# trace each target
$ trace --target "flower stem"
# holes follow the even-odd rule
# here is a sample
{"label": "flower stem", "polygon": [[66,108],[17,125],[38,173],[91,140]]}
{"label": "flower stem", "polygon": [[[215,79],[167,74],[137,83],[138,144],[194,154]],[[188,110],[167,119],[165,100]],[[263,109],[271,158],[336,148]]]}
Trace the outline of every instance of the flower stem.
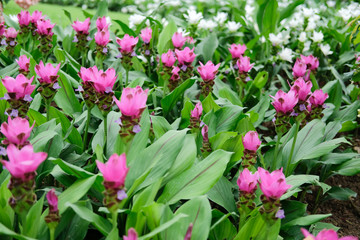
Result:
{"label": "flower stem", "polygon": [[85,130],[83,138],[83,153],[86,149],[87,143],[88,133],[89,125],[91,117],[91,108],[88,108],[86,123]]}
{"label": "flower stem", "polygon": [[300,124],[297,120],[296,124],[296,128],[294,138],[293,136],[293,141],[290,154],[286,167],[286,172],[285,176],[289,176],[290,166],[292,159],[292,158],[294,151],[297,138],[297,137],[299,130]]}
{"label": "flower stem", "polygon": [[107,113],[104,117],[104,145],[103,152],[106,156],[106,150],[107,134]]}
{"label": "flower stem", "polygon": [[51,228],[49,229],[50,231],[50,240],[55,240],[55,228]]}
{"label": "flower stem", "polygon": [[277,137],[278,137],[277,140],[275,148],[274,157],[274,163],[271,168],[273,169],[271,170],[275,170],[277,166],[278,162],[277,157],[278,157],[279,147],[282,135],[282,133],[279,133]]}
{"label": "flower stem", "polygon": [[47,120],[48,122],[50,120],[50,116],[49,111],[50,113],[50,109],[51,101],[53,100],[45,99],[46,110]]}
{"label": "flower stem", "polygon": [[113,212],[112,215],[112,219],[113,229],[116,229],[117,227],[117,221],[118,215],[118,211],[117,210]]}
{"label": "flower stem", "polygon": [[129,71],[130,70],[126,69],[126,78],[125,87],[129,86],[128,85]]}
{"label": "flower stem", "polygon": [[314,74],[312,73],[310,73],[310,78],[314,88],[317,89],[319,89],[319,86],[316,79]]}

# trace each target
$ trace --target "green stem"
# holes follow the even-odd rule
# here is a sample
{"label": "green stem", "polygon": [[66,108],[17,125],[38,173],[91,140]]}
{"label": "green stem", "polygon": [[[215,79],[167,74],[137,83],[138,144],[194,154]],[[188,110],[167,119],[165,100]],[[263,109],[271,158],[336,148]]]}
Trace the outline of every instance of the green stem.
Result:
{"label": "green stem", "polygon": [[282,133],[279,133],[277,137],[278,137],[277,140],[275,148],[274,157],[274,163],[271,168],[272,168],[272,171],[276,169],[277,167],[278,162],[277,157],[278,157],[279,147],[282,135]]}
{"label": "green stem", "polygon": [[51,102],[52,100],[47,99],[46,101],[45,99],[46,109],[47,121],[51,120],[50,119],[50,116],[49,111],[50,113],[50,108]]}
{"label": "green stem", "polygon": [[129,71],[130,70],[126,69],[126,78],[125,87],[129,86],[128,85]]}
{"label": "green stem", "polygon": [[107,113],[104,117],[104,147],[103,152],[106,156],[106,150],[107,134]]}
{"label": "green stem", "polygon": [[286,168],[286,172],[285,176],[289,176],[290,166],[292,159],[292,158],[294,151],[297,138],[297,137],[299,130],[300,124],[297,120],[296,124],[296,128],[294,138],[293,136],[293,141],[290,154],[289,158],[287,162]]}
{"label": "green stem", "polygon": [[83,140],[83,153],[86,149],[87,145],[88,132],[91,116],[91,110],[92,109],[88,108],[87,117],[85,129]]}
{"label": "green stem", "polygon": [[86,51],[82,53],[82,66],[85,67],[86,61]]}
{"label": "green stem", "polygon": [[244,225],[245,225],[246,219],[246,213],[244,211],[240,211],[239,224],[239,232]]}
{"label": "green stem", "polygon": [[[242,103],[243,90],[243,87],[241,83],[238,84],[239,88],[239,98]],[[240,79],[239,81],[241,81]]]}
{"label": "green stem", "polygon": [[112,213],[112,221],[113,229],[116,229],[117,227],[117,220],[118,216],[118,212],[116,209],[116,211]]}
{"label": "green stem", "polygon": [[51,228],[49,229],[50,231],[50,240],[55,240],[55,228]]}

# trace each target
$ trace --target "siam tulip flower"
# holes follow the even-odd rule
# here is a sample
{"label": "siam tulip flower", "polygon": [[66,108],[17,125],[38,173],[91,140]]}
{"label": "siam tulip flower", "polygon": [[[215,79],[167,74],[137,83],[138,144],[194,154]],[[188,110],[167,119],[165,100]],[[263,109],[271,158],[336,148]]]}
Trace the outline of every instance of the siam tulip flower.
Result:
{"label": "siam tulip flower", "polygon": [[18,100],[20,99],[29,98],[32,93],[36,87],[36,85],[31,85],[32,82],[34,78],[33,76],[31,79],[26,78],[23,74],[19,74],[16,79],[7,76],[1,80],[8,93],[7,94],[9,99],[14,99]]}
{"label": "siam tulip flower", "polygon": [[145,29],[141,30],[141,34],[140,35],[145,44],[149,44],[152,37],[152,29],[147,27]]}
{"label": "siam tulip flower", "polygon": [[301,32],[298,39],[299,39],[300,42],[305,43],[307,41],[307,37],[306,32]]}
{"label": "siam tulip flower", "polygon": [[46,195],[47,200],[49,205],[50,212],[57,212],[58,210],[58,198],[55,192],[55,190],[53,187]]}
{"label": "siam tulip flower", "polygon": [[128,231],[128,236],[123,236],[123,240],[137,240],[138,238],[138,236],[136,230],[134,228],[130,228]]}
{"label": "siam tulip flower", "polygon": [[176,66],[176,67],[173,68],[172,73],[171,80],[176,81],[180,78],[179,77],[180,68]]}
{"label": "siam tulip flower", "polygon": [[35,66],[35,70],[36,74],[41,78],[38,79],[41,84],[43,83],[46,84],[56,83],[59,76],[58,77],[58,72],[60,68],[61,64],[59,63],[55,68],[51,63],[47,63],[45,66],[44,64],[42,60],[41,60],[39,64]]}
{"label": "siam tulip flower", "polygon": [[218,25],[215,21],[211,20],[201,19],[198,25],[198,29],[203,29],[212,31],[213,30],[218,27]]}
{"label": "siam tulip flower", "polygon": [[36,26],[38,21],[44,19],[44,16],[43,16],[41,11],[36,10],[32,13],[31,17],[31,21],[34,26]]}
{"label": "siam tulip flower", "polygon": [[261,140],[260,142],[258,134],[256,131],[250,131],[246,133],[246,134],[242,139],[245,150],[252,151],[256,152],[261,144]]}
{"label": "siam tulip flower", "polygon": [[203,141],[206,142],[210,141],[209,140],[208,135],[208,127],[205,123],[204,125],[201,132],[203,137]]}
{"label": "siam tulip flower", "polygon": [[179,67],[175,66],[173,66],[173,69],[171,71],[171,78],[170,76],[168,87],[170,91],[173,91],[179,84],[181,79],[180,78],[180,71],[181,69]]}
{"label": "siam tulip flower", "polygon": [[247,73],[253,68],[254,64],[255,63],[251,64],[250,63],[250,58],[246,56],[247,57],[240,56],[236,63],[238,68],[238,71],[241,73]]}
{"label": "siam tulip flower", "polygon": [[320,231],[316,237],[308,232],[306,229],[302,228],[301,229],[301,230],[305,238],[304,240],[358,240],[358,238],[353,236],[348,236],[339,238],[337,232],[332,229],[327,230],[327,229]]}
{"label": "siam tulip flower", "polygon": [[102,30],[97,32],[94,37],[95,39],[96,44],[101,47],[106,47],[106,46],[110,41],[110,34],[109,32],[106,28]]}
{"label": "siam tulip flower", "polygon": [[286,184],[285,175],[283,174],[283,170],[282,168],[274,171],[270,173],[266,170],[260,167],[258,169],[260,181],[259,182],[260,189],[261,189],[265,197],[269,199],[280,199],[283,194],[290,188],[291,188],[291,185]]}
{"label": "siam tulip flower", "polygon": [[304,79],[300,77],[296,80],[291,88],[293,90],[298,94],[299,101],[305,102],[306,101],[308,97],[311,92],[312,84],[310,81],[306,82],[305,83]]}
{"label": "siam tulip flower", "polygon": [[238,29],[242,26],[241,24],[234,21],[230,21],[226,23],[226,27],[230,32],[234,32],[238,31]]}
{"label": "siam tulip flower", "polygon": [[286,114],[291,113],[294,109],[294,108],[298,101],[298,97],[296,92],[292,90],[291,90],[287,93],[286,93],[281,90],[280,90],[276,93],[275,97],[270,95],[274,100],[274,102],[272,102],[272,104],[277,112],[278,113],[282,112],[280,113]]}
{"label": "siam tulip flower", "polygon": [[199,22],[203,17],[202,13],[200,12],[198,13],[194,10],[188,10],[186,15],[185,13],[184,16],[185,18],[189,24],[194,25],[198,24]]}
{"label": "siam tulip flower", "polygon": [[45,20],[41,19],[39,20],[38,20],[36,25],[37,27],[37,33],[42,36],[52,36],[53,34],[52,30],[55,25],[56,24],[51,24],[50,20],[49,19]]}
{"label": "siam tulip flower", "polygon": [[0,132],[7,138],[2,143],[6,145],[13,144],[14,144],[18,146],[18,148],[30,143],[27,140],[30,136],[32,130],[34,126],[35,122],[34,122],[33,126],[29,127],[29,123],[27,119],[22,119],[24,118],[17,117],[13,119],[11,119],[10,115],[8,118],[8,123],[5,122],[1,124]]}
{"label": "siam tulip flower", "polygon": [[312,42],[318,43],[323,41],[324,36],[322,32],[321,31],[319,32],[314,31],[313,34],[314,35],[310,38],[314,41]]}
{"label": "siam tulip flower", "polygon": [[203,110],[201,102],[198,102],[195,106],[195,107],[191,112],[191,118],[199,120],[202,114]]}
{"label": "siam tulip flower", "polygon": [[89,34],[90,24],[90,18],[86,18],[88,19],[84,19],[86,20],[82,22],[78,21],[73,21],[75,22],[71,25],[73,28],[77,33],[78,34],[88,35]]}
{"label": "siam tulip flower", "polygon": [[123,115],[131,118],[132,119],[138,119],[140,118],[142,113],[146,107],[146,103],[147,99],[148,89],[144,90],[139,86],[135,87],[137,88],[125,88],[122,93],[120,100],[120,101],[115,98],[114,96],[114,100],[119,108],[122,114]]}
{"label": "siam tulip flower", "polygon": [[216,21],[219,25],[223,25],[228,18],[228,14],[224,12],[218,12],[216,16],[214,17],[215,23]]}
{"label": "siam tulip flower", "polygon": [[331,52],[331,48],[329,44],[324,44],[326,45],[320,44],[320,49],[323,53],[325,56],[331,55],[333,52],[332,50]]}
{"label": "siam tulip flower", "polygon": [[31,16],[29,12],[27,11],[21,11],[17,16],[20,27],[26,27],[30,24],[31,20]]}
{"label": "siam tulip flower", "polygon": [[184,238],[184,240],[191,240],[192,236],[193,227],[193,223],[190,223]]}
{"label": "siam tulip flower", "polygon": [[19,72],[25,75],[27,75],[29,72],[30,62],[30,58],[29,58],[25,55],[21,55],[18,60],[17,58],[16,61],[18,63],[19,67]]}
{"label": "siam tulip flower", "polygon": [[187,47],[183,50],[180,50],[176,49],[175,52],[177,59],[180,65],[187,65],[187,66],[191,65],[194,60],[196,56],[195,52],[194,54],[194,49],[196,48],[191,49]]}
{"label": "siam tulip flower", "polygon": [[16,38],[18,34],[18,30],[17,32],[15,28],[9,27],[11,28],[6,29],[4,35],[7,39],[11,39],[12,40],[16,39]]}
{"label": "siam tulip flower", "polygon": [[239,59],[245,52],[247,48],[245,44],[241,45],[242,44],[232,44],[230,48],[229,49],[229,50],[231,54],[233,59]]}
{"label": "siam tulip flower", "polygon": [[5,32],[6,26],[5,28],[4,22],[1,22],[0,20],[0,41],[2,39]]}
{"label": "siam tulip flower", "polygon": [[106,16],[102,16],[104,17],[99,17],[96,21],[96,25],[99,32],[105,29],[107,30],[109,26],[108,22],[107,24]]}
{"label": "siam tulip flower", "polygon": [[97,160],[96,161],[97,166],[102,174],[104,178],[104,182],[106,182],[111,183],[112,188],[121,188],[123,187],[125,182],[126,176],[129,170],[126,165],[126,157],[125,153],[121,154],[120,156],[115,153],[109,159],[106,163],[103,163]]}
{"label": "siam tulip flower", "polygon": [[117,78],[115,69],[111,68],[107,69],[105,72],[102,70],[98,70],[96,66],[95,65],[92,69],[93,73],[92,73],[94,78],[91,80],[93,81],[95,90],[99,93],[107,93],[112,92],[113,87]]}
{"label": "siam tulip flower", "polygon": [[58,198],[55,192],[55,189],[53,188],[46,194],[47,202],[48,200],[49,210],[48,214],[45,218],[45,220],[49,228],[54,231],[56,228],[56,227],[60,221],[60,219],[58,207]]}
{"label": "siam tulip flower", "polygon": [[135,47],[138,42],[138,37],[129,36],[128,34],[125,34],[123,38],[122,39],[118,38],[117,39],[116,41],[120,47],[121,54],[126,55],[131,55],[133,52]]}
{"label": "siam tulip flower", "polygon": [[253,194],[257,188],[257,184],[259,179],[259,173],[257,172],[256,171],[253,175],[246,167],[242,172],[241,171],[237,180],[237,184],[239,188],[240,191],[244,193]]}
{"label": "siam tulip flower", "polygon": [[280,33],[279,33],[276,35],[272,33],[270,33],[269,36],[269,40],[272,44],[274,46],[279,46],[283,44],[282,34]]}
{"label": "siam tulip flower", "polygon": [[176,61],[176,59],[173,52],[169,49],[167,53],[163,53],[161,56],[161,60],[164,65],[169,68],[173,66]]}
{"label": "siam tulip flower", "polygon": [[301,58],[305,64],[309,67],[310,70],[315,70],[319,67],[319,63],[318,58],[317,58],[312,55],[307,56],[301,55]]}
{"label": "siam tulip flower", "polygon": [[323,106],[323,105],[325,101],[329,96],[328,97],[328,93],[324,93],[322,89],[317,89],[319,90],[315,90],[309,98],[309,100],[308,100],[311,105],[311,107],[316,107]]}
{"label": "siam tulip flower", "polygon": [[200,149],[204,158],[208,156],[211,152],[212,151],[210,142],[209,141],[208,131],[209,129],[207,125],[205,124],[204,124],[201,130],[201,132],[203,139],[202,145],[201,149]]}
{"label": "siam tulip flower", "polygon": [[8,155],[9,161],[1,160],[1,162],[14,178],[18,178],[24,180],[28,178],[27,174],[35,172],[38,167],[47,157],[47,153],[44,152],[34,153],[32,145],[25,145],[20,151],[15,145],[11,144],[6,149]]}
{"label": "siam tulip flower", "polygon": [[19,5],[20,7],[24,9],[28,9],[29,7],[38,3],[40,1],[38,0],[15,0],[15,3]]}
{"label": "siam tulip flower", "polygon": [[182,48],[186,41],[187,40],[185,36],[184,38],[181,32],[175,32],[173,36],[172,37],[172,42],[174,47],[178,49],[182,49]]}
{"label": "siam tulip flower", "polygon": [[200,67],[197,69],[202,79],[206,82],[212,81],[214,80],[219,68],[220,64],[215,65],[210,61],[208,61],[204,66],[200,61]]}
{"label": "siam tulip flower", "polygon": [[292,62],[293,60],[292,61],[293,55],[293,51],[289,48],[282,48],[282,49],[278,54],[280,58],[281,59],[285,61]]}
{"label": "siam tulip flower", "polygon": [[297,78],[304,77],[306,73],[307,69],[307,65],[303,59],[297,59],[294,65],[292,71],[293,69],[293,75],[295,79]]}

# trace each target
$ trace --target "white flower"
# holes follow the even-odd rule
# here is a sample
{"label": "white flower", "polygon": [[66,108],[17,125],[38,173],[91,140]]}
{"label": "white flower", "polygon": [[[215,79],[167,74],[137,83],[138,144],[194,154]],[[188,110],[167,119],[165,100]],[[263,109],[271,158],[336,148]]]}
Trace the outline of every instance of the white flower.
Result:
{"label": "white flower", "polygon": [[279,56],[281,60],[292,62],[293,54],[292,50],[289,48],[282,48],[281,52],[278,53]]}
{"label": "white flower", "polygon": [[304,43],[307,39],[306,32],[301,32],[298,39],[299,39],[299,41]]}
{"label": "white flower", "polygon": [[269,39],[271,43],[275,46],[281,45],[283,41],[282,42],[282,37],[281,33],[280,33],[276,35],[272,33],[269,34]]}
{"label": "white flower", "polygon": [[186,15],[185,13],[184,16],[186,20],[187,20],[189,24],[198,24],[199,22],[203,17],[201,12],[199,13],[195,12],[197,11],[192,10],[188,10]]}
{"label": "white flower", "polygon": [[304,43],[304,47],[303,52],[306,52],[310,50],[311,42],[312,41],[308,41]]}
{"label": "white flower", "polygon": [[227,27],[229,31],[232,32],[236,32],[241,26],[241,24],[234,21],[230,21],[226,23],[226,29]]}
{"label": "white flower", "polygon": [[308,18],[312,16],[316,13],[318,12],[314,9],[312,8],[305,8],[305,6],[302,10],[304,17]]}
{"label": "white flower", "polygon": [[228,16],[228,14],[224,12],[220,12],[214,17],[215,23],[216,21],[219,25],[223,25],[226,20],[227,20]]}
{"label": "white flower", "polygon": [[315,22],[315,23],[319,21],[320,20],[320,16],[316,14],[310,17],[309,18],[309,22],[312,21],[310,22]]}
{"label": "white flower", "polygon": [[316,29],[316,23],[313,21],[309,21],[307,26],[306,31],[312,31]]}
{"label": "white flower", "polygon": [[351,13],[350,10],[343,8],[338,11],[339,16],[343,19],[343,21],[347,22],[351,17]]}
{"label": "white flower", "polygon": [[201,19],[198,25],[198,28],[201,29],[206,29],[211,30],[217,27],[218,26],[217,23],[211,20],[209,20]]}
{"label": "white flower", "polygon": [[162,18],[161,21],[161,23],[163,24],[163,28],[164,27],[168,25],[168,22],[166,18]]}
{"label": "white flower", "polygon": [[330,45],[328,44],[326,44],[326,45],[320,44],[320,48],[323,53],[325,56],[330,55],[334,52],[331,51]]}
{"label": "white flower", "polygon": [[185,29],[182,29],[181,27],[177,29],[177,32],[182,33],[183,36],[187,36],[191,33],[185,31]]}
{"label": "white flower", "polygon": [[328,7],[332,8],[335,7],[336,3],[336,1],[334,1],[330,0],[332,1],[327,1],[327,3]]}
{"label": "white flower", "polygon": [[246,4],[245,9],[246,14],[248,15],[252,15],[255,9],[255,7],[250,5],[251,4]]}
{"label": "white flower", "polygon": [[322,42],[324,37],[323,33],[321,31],[319,32],[314,31],[313,34],[314,35],[310,38],[315,42]]}
{"label": "white flower", "polygon": [[130,15],[129,20],[129,27],[132,28],[140,24],[146,17],[138,14],[132,14],[134,15]]}

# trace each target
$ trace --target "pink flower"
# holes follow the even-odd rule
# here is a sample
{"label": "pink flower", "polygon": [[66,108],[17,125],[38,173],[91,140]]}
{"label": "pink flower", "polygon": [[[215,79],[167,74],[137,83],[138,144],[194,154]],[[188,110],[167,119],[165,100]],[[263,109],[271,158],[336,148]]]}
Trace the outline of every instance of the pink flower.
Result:
{"label": "pink flower", "polygon": [[195,106],[195,107],[191,112],[191,117],[193,118],[200,119],[200,118],[202,114],[203,110],[201,102],[198,102]]}
{"label": "pink flower", "polygon": [[319,90],[315,90],[309,98],[309,101],[311,105],[315,107],[320,106],[322,106],[327,98],[329,97],[328,94],[329,93],[324,93],[322,89],[317,89]]}
{"label": "pink flower", "polygon": [[18,33],[18,31],[15,31],[17,30],[11,27],[7,29],[6,28],[4,36],[8,39],[15,39],[17,37]]}
{"label": "pink flower", "polygon": [[338,237],[337,233],[333,230],[332,229],[328,230],[325,229],[318,233],[318,234],[316,237],[309,233],[306,229],[302,228],[301,229],[301,230],[303,234],[306,238],[306,240],[358,240],[358,238],[353,236],[348,236],[340,238]]}
{"label": "pink flower", "polygon": [[24,146],[20,151],[15,145],[12,144],[8,146],[6,151],[9,159],[9,161],[1,160],[1,162],[4,166],[11,174],[13,177],[25,179],[26,178],[25,174],[35,172],[38,167],[47,157],[47,153],[44,152],[34,153],[32,145],[28,145]]}
{"label": "pink flower", "polygon": [[293,69],[293,76],[296,78],[302,77],[306,74],[307,66],[305,62],[301,59],[297,59],[294,65],[292,71]]}
{"label": "pink flower", "polygon": [[47,200],[49,205],[49,208],[50,212],[57,212],[58,210],[58,198],[55,192],[55,190],[53,187],[46,195]]}
{"label": "pink flower", "polygon": [[208,127],[205,123],[201,131],[203,137],[203,141],[206,142],[210,141],[209,140],[208,135]]}
{"label": "pink flower", "polygon": [[123,240],[137,240],[138,238],[137,232],[136,232],[134,228],[130,228],[128,231],[128,236],[123,236]]}
{"label": "pink flower", "polygon": [[240,174],[237,181],[237,184],[241,192],[249,193],[253,193],[257,188],[257,183],[259,179],[259,174],[260,173],[256,172],[253,174],[246,168],[244,168],[244,169]]}
{"label": "pink flower", "polygon": [[27,11],[22,11],[17,15],[18,21],[20,26],[28,26],[30,24],[31,20],[31,16],[29,12]]}
{"label": "pink flower", "polygon": [[136,86],[136,88],[125,88],[123,91],[119,102],[114,96],[114,100],[123,115],[130,117],[133,119],[139,119],[143,111],[146,107],[146,105],[148,89],[144,91],[140,86]]}
{"label": "pink flower", "polygon": [[0,37],[4,35],[5,31],[5,26],[3,22],[0,22]]}
{"label": "pink flower", "polygon": [[75,20],[73,24],[72,25],[73,29],[79,34],[83,34],[87,35],[89,34],[90,24],[90,18],[86,18],[84,22],[76,21]]}
{"label": "pink flower", "polygon": [[307,56],[301,55],[301,58],[304,62],[309,68],[311,70],[316,70],[319,66],[319,62],[317,58],[312,55]]}
{"label": "pink flower", "polygon": [[242,44],[232,44],[230,48],[229,47],[229,51],[231,54],[233,59],[237,59],[241,57],[243,55],[247,48],[245,44],[241,45]]}
{"label": "pink flower", "polygon": [[312,84],[310,81],[306,82],[304,80],[302,77],[299,77],[294,83],[292,87],[290,88],[293,90],[298,94],[298,97],[300,101],[306,101],[306,100],[308,96],[311,92]]}
{"label": "pink flower", "polygon": [[53,34],[52,30],[55,25],[56,24],[51,24],[50,20],[49,19],[45,20],[41,19],[37,21],[37,32],[39,35],[46,36],[52,36]]}
{"label": "pink flower", "polygon": [[43,16],[41,11],[37,11],[37,10],[33,12],[31,17],[31,21],[35,26],[37,25],[37,21],[45,18],[43,17],[45,16]]}
{"label": "pink flower", "polygon": [[218,71],[218,69],[220,65],[220,63],[216,65],[215,65],[210,61],[208,61],[204,66],[200,61],[200,67],[197,69],[202,79],[206,82],[214,80],[215,77]]}
{"label": "pink flower", "polygon": [[104,47],[106,47],[106,46],[110,41],[110,34],[107,28],[106,28],[102,30],[97,32],[95,35],[95,41],[97,45]]}
{"label": "pink flower", "polygon": [[176,61],[176,59],[173,52],[170,49],[167,53],[163,53],[161,56],[162,63],[167,67],[172,67]]}
{"label": "pink flower", "polygon": [[141,34],[140,35],[141,37],[144,42],[144,43],[149,44],[152,37],[152,29],[147,27],[145,29],[141,30]]}
{"label": "pink flower", "polygon": [[123,38],[122,39],[118,38],[117,39],[116,41],[120,47],[120,50],[122,54],[131,54],[134,50],[135,47],[138,42],[138,37],[129,36],[128,34],[125,34]]}
{"label": "pink flower", "polygon": [[51,63],[47,63],[45,67],[44,63],[41,60],[39,64],[35,66],[35,70],[36,74],[40,77],[39,80],[40,83],[53,83],[57,81],[58,77],[58,72],[60,68],[61,64],[59,63],[55,68]]}
{"label": "pink flower", "polygon": [[93,71],[93,77],[92,82],[94,82],[94,87],[97,92],[102,93],[107,92],[111,92],[117,77],[115,69],[111,68],[107,69],[105,73],[103,70],[98,70],[96,66],[95,66],[89,71]]}
{"label": "pink flower", "polygon": [[172,37],[172,42],[174,47],[180,49],[181,49],[187,40],[187,38],[183,36],[181,32],[175,32],[173,36]]}
{"label": "pink flower", "polygon": [[106,20],[106,18],[104,15],[103,17],[99,17],[96,21],[96,23],[98,31],[101,31],[105,29],[107,30],[109,25]]}
{"label": "pink flower", "polygon": [[87,68],[81,67],[79,74],[78,72],[79,77],[83,80],[84,84],[87,84],[89,82],[94,82],[97,77],[98,71],[97,67],[95,66],[93,67]]}
{"label": "pink flower", "polygon": [[261,140],[260,142],[258,134],[256,131],[250,131],[246,133],[246,135],[242,138],[243,144],[245,149],[248,150],[256,152],[261,144]]}
{"label": "pink flower", "polygon": [[126,156],[124,152],[121,156],[120,154],[120,156],[115,153],[109,159],[105,164],[97,160],[96,161],[97,166],[100,171],[103,175],[104,179],[104,181],[114,183],[114,188],[121,187],[123,187],[125,182],[126,176],[129,170],[126,165]]}
{"label": "pink flower", "polygon": [[271,173],[270,173],[266,170],[260,167],[258,169],[260,180],[259,184],[260,188],[265,196],[268,198],[272,198],[279,199],[290,187],[291,189],[291,185],[286,184],[286,182],[285,177],[283,173],[283,169],[276,170]]}
{"label": "pink flower", "polygon": [[2,82],[6,89],[7,89],[8,95],[13,98],[13,94],[15,94],[15,98],[17,99],[21,99],[28,95],[30,96],[35,88],[36,88],[36,85],[31,85],[32,82],[34,78],[33,76],[31,79],[26,78],[23,74],[19,74],[15,79],[11,77],[6,76],[6,77],[2,79]]}
{"label": "pink flower", "polygon": [[172,70],[172,75],[170,79],[174,81],[178,80],[179,78],[179,76],[180,68],[176,66],[176,68],[175,66]]}
{"label": "pink flower", "polygon": [[250,58],[246,56],[247,57],[240,56],[238,61],[236,63],[238,67],[239,72],[241,72],[246,73],[250,71],[254,65],[255,64],[250,64]]}
{"label": "pink flower", "polygon": [[27,119],[22,119],[24,118],[17,117],[13,119],[12,120],[10,116],[8,118],[8,123],[4,122],[1,126],[1,132],[6,138],[6,144],[14,144],[20,146],[24,145],[29,137],[34,126],[35,122],[34,123],[32,127],[29,127],[29,123]]}
{"label": "pink flower", "polygon": [[194,60],[196,56],[196,54],[194,52],[194,48],[190,50],[191,49],[187,47],[183,50],[181,50],[175,49],[176,56],[180,65],[191,65]]}
{"label": "pink flower", "polygon": [[25,72],[29,72],[30,62],[30,58],[26,58],[28,57],[25,55],[21,55],[18,60],[15,61],[18,63],[20,70],[24,71]]}
{"label": "pink flower", "polygon": [[274,102],[272,102],[272,104],[278,113],[281,112],[286,114],[287,113],[292,112],[295,106],[298,102],[298,98],[297,93],[293,90],[291,90],[287,93],[286,93],[281,90],[279,90],[274,97],[270,95],[274,100]]}

